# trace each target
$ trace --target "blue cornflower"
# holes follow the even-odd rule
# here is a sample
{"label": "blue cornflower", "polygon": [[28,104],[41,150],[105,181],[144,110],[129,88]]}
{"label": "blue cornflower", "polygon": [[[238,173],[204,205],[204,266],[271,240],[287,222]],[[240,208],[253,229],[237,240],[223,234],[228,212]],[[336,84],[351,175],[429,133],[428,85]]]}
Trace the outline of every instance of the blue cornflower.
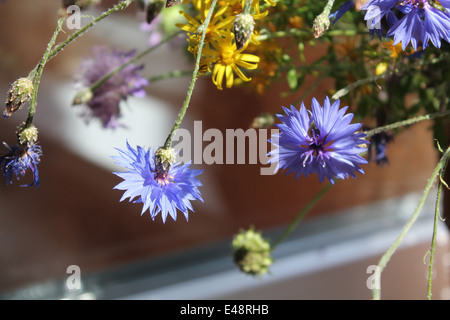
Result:
{"label": "blue cornflower", "polygon": [[38,187],[39,183],[38,170],[37,165],[39,164],[42,153],[41,147],[37,144],[25,145],[15,145],[11,147],[4,142],[5,147],[8,149],[8,153],[0,157],[0,167],[6,179],[7,185],[12,184],[13,173],[19,181],[20,176],[24,176],[27,170],[30,169],[34,176],[32,184],[22,185],[24,187],[33,186]]}
{"label": "blue cornflower", "polygon": [[200,174],[203,170],[194,170],[189,168],[190,163],[184,164],[175,164],[164,162],[157,155],[152,148],[146,150],[138,145],[136,151],[127,143],[127,149],[123,150],[117,149],[121,155],[112,157],[118,165],[128,169],[129,171],[113,173],[125,180],[115,186],[113,189],[126,190],[120,201],[122,201],[128,197],[130,202],[137,198],[136,202],[143,202],[142,215],[148,208],[153,221],[160,211],[164,224],[168,214],[175,220],[177,216],[177,209],[182,211],[188,221],[188,210],[194,211],[189,201],[194,200],[203,201],[200,193],[197,188],[202,185],[200,181],[194,177]]}
{"label": "blue cornflower", "polygon": [[358,154],[367,150],[366,146],[365,133],[358,132],[362,125],[361,123],[350,124],[354,114],[344,114],[349,107],[339,108],[339,100],[331,104],[327,96],[322,107],[316,99],[312,99],[312,111],[308,111],[302,101],[299,111],[293,106],[289,109],[283,107],[286,115],[277,115],[282,123],[277,125],[281,132],[271,136],[270,142],[277,148],[269,153],[271,163],[277,163],[277,169],[287,169],[286,175],[296,171],[296,178],[303,174],[305,177],[316,172],[321,182],[326,178],[334,185],[334,178],[344,179],[350,176],[356,178],[354,171],[365,173],[357,164],[367,164],[367,161]]}
{"label": "blue cornflower", "polygon": [[[395,0],[371,0],[362,7],[362,10],[367,10],[364,19],[368,21],[371,28],[381,29],[381,19],[385,16],[389,27],[386,37],[394,37],[393,46],[401,42],[403,51],[410,43],[416,51],[420,42],[424,50],[428,46],[430,41],[435,47],[440,48],[442,39],[450,43],[450,0],[442,0],[438,1],[430,0],[405,0],[401,1]],[[400,16],[399,20],[396,14]]]}

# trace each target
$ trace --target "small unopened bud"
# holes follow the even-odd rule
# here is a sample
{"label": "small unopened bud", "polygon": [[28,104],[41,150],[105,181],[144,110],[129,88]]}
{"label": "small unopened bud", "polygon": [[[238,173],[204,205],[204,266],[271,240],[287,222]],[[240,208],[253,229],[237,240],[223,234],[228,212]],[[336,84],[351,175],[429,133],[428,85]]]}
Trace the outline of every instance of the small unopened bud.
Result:
{"label": "small unopened bud", "polygon": [[242,13],[237,15],[234,21],[233,27],[233,31],[235,36],[235,41],[237,49],[238,50],[242,49],[249,40],[254,30],[254,25],[255,23],[253,17],[248,13]]}
{"label": "small unopened bud", "polygon": [[87,87],[82,89],[78,92],[73,100],[73,105],[85,104],[89,102],[93,97],[93,93],[91,89],[92,88]]}
{"label": "small unopened bud", "polygon": [[19,143],[21,146],[25,146],[25,145],[29,147],[37,142],[38,134],[38,130],[34,125],[28,126],[30,127],[25,128],[25,123],[22,124],[22,125],[18,127],[17,131],[17,135]]}
{"label": "small unopened bud", "polygon": [[328,30],[330,25],[330,21],[327,14],[322,13],[315,18],[313,25],[314,34],[315,38],[318,38],[322,36],[326,30]]}
{"label": "small unopened bud", "polygon": [[384,62],[382,62],[378,64],[377,65],[375,69],[375,73],[376,75],[380,75],[386,72],[387,71],[389,66],[388,63]]}
{"label": "small unopened bud", "polygon": [[156,151],[155,156],[155,173],[154,178],[158,183],[162,185],[166,185],[170,180],[172,178],[169,173],[172,166],[175,162],[175,158],[176,158],[174,149],[170,147],[169,148],[161,147]]}
{"label": "small unopened bud", "polygon": [[271,247],[269,242],[263,239],[260,232],[255,232],[253,228],[248,229],[250,230],[240,232],[239,234],[235,236],[232,242],[233,251],[233,258],[240,270],[247,274],[254,275],[261,275],[265,274],[269,271],[269,267],[273,261],[271,257]]}
{"label": "small unopened bud", "polygon": [[20,78],[13,83],[10,90],[7,95],[5,106],[4,117],[7,118],[9,117],[23,106],[23,104],[31,98],[33,91],[33,82],[28,78]]}
{"label": "small unopened bud", "polygon": [[164,171],[169,171],[171,167],[175,162],[176,158],[175,150],[171,147],[167,148],[162,147],[157,150],[155,154],[155,158],[156,166],[161,166]]}
{"label": "small unopened bud", "polygon": [[268,113],[264,113],[253,119],[252,128],[257,129],[264,129],[269,127],[272,126],[275,121],[274,117],[272,114]]}

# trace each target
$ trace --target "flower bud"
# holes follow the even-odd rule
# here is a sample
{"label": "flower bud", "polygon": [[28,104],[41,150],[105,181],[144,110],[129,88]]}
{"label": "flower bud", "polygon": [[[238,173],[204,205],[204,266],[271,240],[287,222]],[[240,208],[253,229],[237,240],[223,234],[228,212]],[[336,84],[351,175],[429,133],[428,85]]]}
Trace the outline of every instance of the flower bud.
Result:
{"label": "flower bud", "polygon": [[176,158],[175,151],[172,147],[166,148],[162,147],[157,150],[155,154],[155,158],[157,166],[161,165],[165,171],[168,171],[175,162]]}
{"label": "flower bud", "polygon": [[242,49],[248,41],[253,33],[254,29],[254,20],[250,13],[242,13],[237,15],[234,21],[233,27],[233,31],[235,36],[235,41],[237,49],[238,50]]}
{"label": "flower bud", "polygon": [[251,127],[255,129],[264,129],[269,127],[272,126],[275,121],[274,117],[272,114],[268,113],[263,113],[254,119]]}
{"label": "flower bud", "polygon": [[23,106],[23,104],[31,98],[33,91],[33,82],[28,78],[20,78],[13,83],[10,90],[7,95],[7,99],[5,105],[4,117],[7,118],[9,117]]}
{"label": "flower bud", "polygon": [[382,62],[378,64],[377,65],[375,69],[375,73],[376,75],[380,75],[386,72],[387,71],[389,66],[388,63],[384,62]]}
{"label": "flower bud", "polygon": [[17,131],[17,135],[19,143],[22,146],[30,146],[36,144],[38,136],[38,129],[33,125],[32,125],[27,128],[23,128],[25,127],[25,123],[22,124],[22,125],[18,127]]}
{"label": "flower bud", "polygon": [[169,172],[172,166],[175,162],[176,157],[174,149],[170,147],[168,148],[161,147],[156,151],[155,156],[155,180],[159,182],[159,183],[163,185],[168,183],[170,178]]}
{"label": "flower bud", "polygon": [[235,236],[232,242],[233,251],[233,258],[240,270],[247,274],[254,275],[262,275],[267,273],[270,265],[272,264],[273,260],[270,255],[271,251],[270,243],[263,239],[260,232],[255,232],[253,228],[248,229],[250,230],[240,232],[239,234]]}
{"label": "flower bud", "polygon": [[88,87],[82,89],[78,92],[73,100],[73,105],[85,104],[89,102],[93,97],[94,94],[93,93],[92,89]]}
{"label": "flower bud", "polygon": [[313,25],[314,34],[315,38],[318,38],[322,36],[327,29],[328,31],[329,25],[330,27],[330,22],[329,18],[327,14],[322,13],[315,18]]}

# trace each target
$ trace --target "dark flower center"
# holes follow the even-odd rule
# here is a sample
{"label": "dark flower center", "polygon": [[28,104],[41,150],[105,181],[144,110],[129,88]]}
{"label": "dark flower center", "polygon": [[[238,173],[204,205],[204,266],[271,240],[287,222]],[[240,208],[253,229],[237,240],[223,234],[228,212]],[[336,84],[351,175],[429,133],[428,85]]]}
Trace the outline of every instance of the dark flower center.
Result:
{"label": "dark flower center", "polygon": [[156,161],[154,174],[154,179],[160,186],[164,186],[168,184],[173,181],[173,176],[169,175],[170,167],[171,166],[166,166],[159,161]]}
{"label": "dark flower center", "polygon": [[330,143],[323,144],[327,137],[321,138],[319,130],[313,125],[310,129],[307,137],[305,138],[308,143],[307,147],[306,145],[301,145],[302,148],[307,150],[301,154],[301,158],[303,158],[303,167],[309,164],[313,161],[321,162],[322,166],[325,167],[326,165],[326,160],[330,158],[329,152],[334,149],[329,148],[333,141],[329,142]]}

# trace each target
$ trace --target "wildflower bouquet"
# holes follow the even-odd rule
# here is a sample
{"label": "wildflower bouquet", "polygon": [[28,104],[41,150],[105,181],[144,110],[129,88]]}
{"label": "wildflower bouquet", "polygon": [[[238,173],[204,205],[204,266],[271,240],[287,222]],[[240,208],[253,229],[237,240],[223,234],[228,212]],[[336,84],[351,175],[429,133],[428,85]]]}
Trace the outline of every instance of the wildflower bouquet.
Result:
{"label": "wildflower bouquet", "polygon": [[[38,130],[32,122],[37,111],[38,90],[45,65],[91,28],[111,15],[127,9],[134,3],[139,11],[145,15],[144,29],[150,31],[149,48],[143,51],[102,47],[94,47],[90,55],[84,58],[75,77],[78,91],[72,102],[85,108],[82,115],[87,122],[98,122],[106,130],[122,130],[121,103],[131,96],[143,97],[150,82],[144,75],[140,59],[165,43],[176,42],[175,48],[184,52],[193,65],[193,71],[188,73],[172,72],[165,77],[190,76],[191,80],[183,103],[166,140],[149,150],[126,141],[125,149],[119,147],[112,160],[125,170],[113,173],[123,180],[112,188],[125,191],[120,199],[142,204],[141,216],[149,212],[151,219],[176,220],[180,211],[187,220],[201,196],[201,170],[192,169],[190,161],[181,162],[173,145],[174,138],[190,106],[198,78],[210,79],[215,90],[225,91],[234,88],[249,90],[263,96],[271,94],[271,87],[280,83],[287,84],[284,96],[292,97],[292,106],[281,106],[277,114],[255,114],[254,129],[275,129],[268,141],[273,148],[266,154],[274,173],[280,171],[319,180],[327,186],[314,198],[314,203],[338,181],[364,174],[364,165],[373,160],[381,166],[388,163],[387,146],[399,132],[420,121],[431,122],[437,151],[441,156],[427,184],[422,199],[408,224],[380,261],[377,279],[416,218],[433,184],[437,181],[438,189],[448,186],[443,178],[450,154],[448,135],[450,76],[450,0],[327,0],[122,0],[84,26],[77,28],[61,43],[55,43],[65,24],[80,16],[78,12],[99,4],[94,0],[63,1],[56,29],[40,61],[28,75],[13,82],[5,102],[4,118],[13,117],[15,112],[28,103],[28,116],[17,129],[17,141],[11,146],[4,142],[7,151],[0,158],[0,167],[8,184],[23,177],[29,169],[33,175],[33,182],[25,185],[38,187],[40,183],[38,168],[44,150],[38,145]],[[256,231],[251,229],[239,233],[232,242],[235,263],[243,272],[253,275],[261,275],[267,272],[273,262],[271,254],[275,248]],[[332,79],[323,100],[304,101],[303,97],[323,79]],[[307,60],[305,52],[321,46],[315,61]],[[300,220],[296,219],[286,232],[284,239]],[[374,289],[373,298],[380,299],[380,289]],[[311,83],[305,79],[312,74],[318,81]],[[313,204],[300,213],[303,217]],[[428,293],[431,298],[431,276]]]}

